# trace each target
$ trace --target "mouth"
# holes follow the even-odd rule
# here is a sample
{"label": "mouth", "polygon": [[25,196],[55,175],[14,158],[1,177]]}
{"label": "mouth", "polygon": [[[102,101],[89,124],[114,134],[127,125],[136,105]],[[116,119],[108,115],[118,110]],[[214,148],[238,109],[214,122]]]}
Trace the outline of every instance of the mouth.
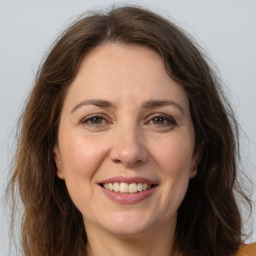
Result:
{"label": "mouth", "polygon": [[141,183],[137,183],[113,182],[114,183],[109,182],[107,183],[102,183],[100,184],[103,188],[107,190],[112,191],[119,193],[123,193],[130,194],[140,193],[144,191],[150,190],[152,188],[156,186],[155,184]]}
{"label": "mouth", "polygon": [[152,180],[142,177],[129,177],[119,176],[117,177],[111,177],[107,179],[101,181],[98,184],[106,196],[117,203],[122,204],[135,204],[145,200],[145,199],[149,198],[155,194],[158,189],[159,184],[156,180]]}

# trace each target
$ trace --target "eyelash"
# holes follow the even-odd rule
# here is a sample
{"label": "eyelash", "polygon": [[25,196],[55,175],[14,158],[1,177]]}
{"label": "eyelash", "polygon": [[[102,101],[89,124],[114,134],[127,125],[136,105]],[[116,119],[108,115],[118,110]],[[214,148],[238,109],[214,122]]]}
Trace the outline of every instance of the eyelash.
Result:
{"label": "eyelash", "polygon": [[[178,125],[174,118],[171,117],[167,115],[161,114],[157,113],[159,114],[150,115],[146,118],[149,120],[144,123],[147,125],[153,125],[157,127],[166,127]],[[101,114],[93,114],[83,118],[79,123],[85,125],[93,126],[98,127],[108,123],[111,123],[105,115]],[[156,120],[164,122],[162,124],[150,123],[156,121],[158,121]],[[92,123],[93,121],[97,121],[98,118],[98,121],[101,120],[100,123]]]}
{"label": "eyelash", "polygon": [[149,116],[149,121],[146,122],[146,124],[148,124],[153,121],[156,121],[156,119],[162,120],[165,123],[159,124],[153,124],[151,125],[157,126],[161,126],[165,127],[172,126],[176,125],[177,123],[174,118],[171,117],[167,115],[161,114],[154,114],[153,116]]}
{"label": "eyelash", "polygon": [[106,123],[108,122],[106,117],[104,115],[100,114],[93,114],[88,116],[87,116],[83,118],[80,122],[82,124],[89,124],[91,126],[96,126],[103,125],[103,123],[98,124],[100,123],[93,124],[93,122],[92,124],[93,119],[99,118],[98,119],[104,120],[105,124]]}

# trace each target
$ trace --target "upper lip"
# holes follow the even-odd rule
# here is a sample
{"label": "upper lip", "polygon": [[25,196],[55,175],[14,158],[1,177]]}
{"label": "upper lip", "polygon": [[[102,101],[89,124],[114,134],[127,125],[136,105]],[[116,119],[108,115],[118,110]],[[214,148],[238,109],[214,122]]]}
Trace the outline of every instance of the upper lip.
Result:
{"label": "upper lip", "polygon": [[134,183],[145,183],[149,184],[156,185],[159,183],[154,180],[148,179],[149,178],[139,177],[132,177],[118,176],[114,176],[116,177],[111,177],[103,180],[99,182],[99,184],[112,183],[116,183],[114,182],[121,183],[127,183],[129,184]]}

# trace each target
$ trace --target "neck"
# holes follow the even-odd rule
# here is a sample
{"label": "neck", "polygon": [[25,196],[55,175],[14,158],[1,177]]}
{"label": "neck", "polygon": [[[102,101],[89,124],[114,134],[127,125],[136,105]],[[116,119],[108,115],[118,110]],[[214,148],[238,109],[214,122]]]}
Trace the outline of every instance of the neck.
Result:
{"label": "neck", "polygon": [[171,230],[164,228],[157,230],[142,234],[123,237],[112,235],[102,230],[97,229],[92,232],[95,227],[90,227],[90,232],[87,232],[87,237],[88,241],[87,248],[87,256],[131,256],[129,255],[138,256],[144,255],[149,256],[179,256],[173,251],[174,241],[175,228]]}

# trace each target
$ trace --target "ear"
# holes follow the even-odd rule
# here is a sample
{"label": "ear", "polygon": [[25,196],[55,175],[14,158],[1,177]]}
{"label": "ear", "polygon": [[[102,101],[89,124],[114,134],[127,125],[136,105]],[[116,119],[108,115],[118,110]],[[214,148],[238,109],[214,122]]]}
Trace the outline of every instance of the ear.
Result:
{"label": "ear", "polygon": [[53,153],[56,166],[57,170],[57,175],[59,178],[64,180],[65,179],[63,167],[61,155],[60,150],[58,145],[55,145],[53,149]]}
{"label": "ear", "polygon": [[195,177],[197,173],[197,168],[196,167],[192,167],[190,171],[189,178],[191,179]]}
{"label": "ear", "polygon": [[191,166],[189,176],[190,179],[194,178],[197,174],[197,168],[199,163],[201,159],[201,154],[199,149],[198,151],[193,153],[192,159],[191,162]]}

